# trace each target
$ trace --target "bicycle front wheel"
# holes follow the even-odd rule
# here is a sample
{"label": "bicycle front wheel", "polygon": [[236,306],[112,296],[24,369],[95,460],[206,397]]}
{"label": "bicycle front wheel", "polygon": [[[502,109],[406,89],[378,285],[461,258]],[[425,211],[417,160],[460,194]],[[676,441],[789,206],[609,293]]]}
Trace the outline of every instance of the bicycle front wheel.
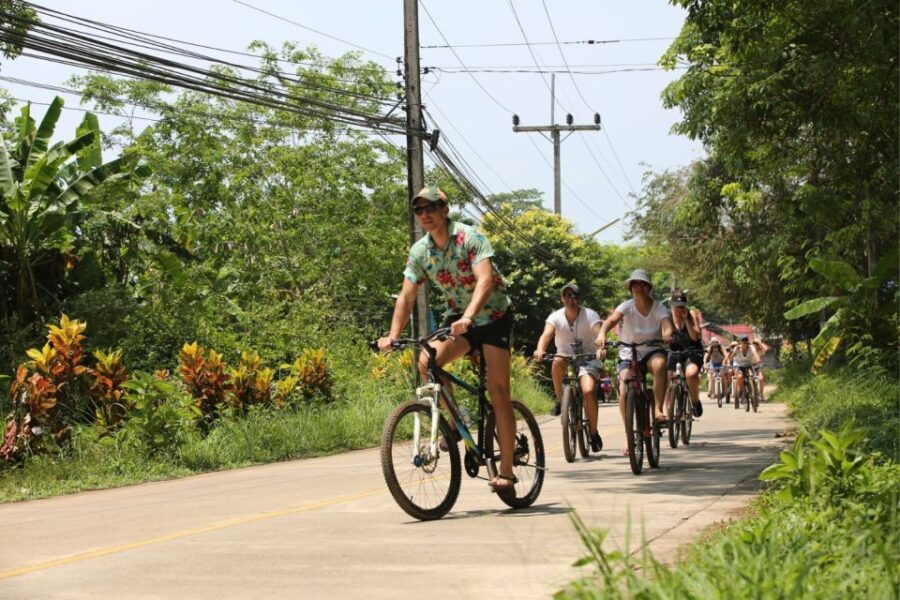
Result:
{"label": "bicycle front wheel", "polygon": [[589,434],[589,423],[587,415],[587,405],[582,394],[579,399],[580,408],[577,411],[578,415],[577,438],[578,449],[581,457],[585,458],[589,456],[590,447]]}
{"label": "bicycle front wheel", "polygon": [[383,473],[388,489],[399,506],[409,515],[420,520],[433,520],[444,516],[453,506],[460,490],[461,476],[459,449],[448,423],[441,417],[438,426],[438,436],[433,448],[431,443],[432,419],[431,406],[417,401],[409,401],[397,407],[389,417],[384,426],[381,445],[381,458]]}
{"label": "bicycle front wheel", "polygon": [[668,436],[671,449],[677,448],[679,442],[678,429],[676,425],[680,420],[680,413],[678,403],[681,396],[681,388],[678,384],[670,386],[667,394],[668,406],[667,414],[669,421]]}
{"label": "bicycle front wheel", "polygon": [[687,392],[684,405],[684,417],[680,425],[681,439],[684,445],[689,445],[692,431],[692,425],[694,416],[693,409],[693,405]]}
{"label": "bicycle front wheel", "polygon": [[567,462],[574,462],[576,455],[576,440],[578,433],[576,429],[576,425],[578,421],[577,413],[575,411],[575,396],[574,391],[571,386],[566,385],[563,389],[560,411],[560,416],[562,435],[564,456]]}
{"label": "bicycle front wheel", "polygon": [[[537,500],[543,484],[545,472],[545,457],[542,436],[536,420],[530,410],[519,401],[513,400],[512,407],[516,424],[515,445],[513,461],[513,473],[517,480],[510,490],[498,491],[498,495],[503,502],[513,508],[526,508]],[[487,431],[494,433],[485,438],[485,453],[495,466],[494,472],[499,468],[501,458],[499,441],[496,435],[496,423],[493,411],[491,411],[486,422]]]}
{"label": "bicycle front wheel", "polygon": [[643,442],[643,430],[644,410],[641,391],[635,390],[628,390],[625,398],[626,412],[625,429],[629,461],[633,473],[637,475],[642,472],[644,447]]}

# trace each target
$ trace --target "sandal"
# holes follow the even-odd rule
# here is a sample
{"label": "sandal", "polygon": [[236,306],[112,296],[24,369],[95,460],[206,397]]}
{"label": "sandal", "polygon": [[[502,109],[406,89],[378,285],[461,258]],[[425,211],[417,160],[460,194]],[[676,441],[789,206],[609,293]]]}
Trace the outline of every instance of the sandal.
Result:
{"label": "sandal", "polygon": [[[489,484],[493,493],[502,492],[507,490],[511,490],[518,481],[517,477],[515,475],[509,476],[498,474],[494,478]],[[502,481],[507,483],[500,484],[501,480]]]}

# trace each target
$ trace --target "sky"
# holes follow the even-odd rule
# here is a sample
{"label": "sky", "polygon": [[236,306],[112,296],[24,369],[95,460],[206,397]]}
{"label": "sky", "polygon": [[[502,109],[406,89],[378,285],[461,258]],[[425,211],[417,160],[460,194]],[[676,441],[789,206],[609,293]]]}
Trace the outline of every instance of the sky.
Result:
{"label": "sky", "polygon": [[[550,76],[533,73],[448,72],[441,69],[461,70],[460,60],[468,69],[535,70],[535,64],[563,69],[566,62],[572,71],[601,71],[653,67],[682,26],[684,11],[661,1],[622,2],[617,0],[420,0],[419,21],[422,67],[437,67],[422,78],[423,104],[478,176],[484,192],[497,193],[532,187],[544,192],[545,206],[553,210],[552,144],[540,134],[512,132],[512,113],[518,114],[522,125],[550,124]],[[572,134],[561,146],[562,212],[582,234],[591,232],[631,210],[645,171],[678,168],[703,155],[700,143],[669,133],[681,113],[662,108],[661,91],[681,73],[655,70],[608,73],[600,75],[556,74],[555,123],[564,124],[567,111],[577,124],[592,124],[595,111],[601,115],[603,131]],[[40,0],[41,6],[123,27],[228,49],[243,50],[255,39],[276,47],[289,40],[303,46],[314,44],[326,55],[335,56],[364,47],[363,56],[395,71],[394,57],[403,55],[403,0],[330,0],[326,2],[275,0],[141,0]],[[0,64],[0,75],[60,86],[79,69],[26,57]],[[0,81],[15,98],[47,103],[57,93]],[[56,132],[70,138],[83,114],[65,110]],[[621,243],[625,234],[624,219],[596,235],[599,241]],[[430,48],[424,46],[478,44],[524,44],[523,30],[534,56],[526,45],[474,47]],[[115,117],[99,116],[102,130],[116,126]],[[638,38],[646,41],[585,44],[585,40],[625,40]],[[79,97],[63,95],[67,107],[79,107]],[[284,19],[258,11],[254,6]]]}

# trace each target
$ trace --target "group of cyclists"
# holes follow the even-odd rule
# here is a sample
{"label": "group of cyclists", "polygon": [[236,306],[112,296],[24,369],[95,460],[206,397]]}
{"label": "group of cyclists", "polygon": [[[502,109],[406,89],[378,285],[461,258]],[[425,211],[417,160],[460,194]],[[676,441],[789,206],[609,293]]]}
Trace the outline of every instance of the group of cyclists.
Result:
{"label": "group of cyclists", "polygon": [[[428,281],[442,294],[447,306],[444,326],[450,328],[451,338],[430,342],[436,350],[436,364],[440,367],[481,347],[486,365],[488,394],[496,420],[497,437],[500,448],[500,466],[488,483],[495,492],[514,487],[513,458],[516,424],[511,404],[510,377],[512,310],[504,279],[493,260],[494,252],[488,239],[473,227],[450,218],[449,200],[439,188],[428,185],[411,199],[412,209],[425,235],[410,247],[402,287],[396,301],[389,334],[376,342],[381,351],[388,351],[407,325],[419,287]],[[598,453],[604,445],[598,429],[598,382],[607,353],[607,334],[620,325],[619,339],[631,343],[660,339],[672,350],[688,351],[684,372],[696,417],[703,415],[699,395],[701,370],[707,365],[714,370],[734,364],[738,385],[744,375],[743,367],[757,365],[761,354],[746,338],[726,350],[715,340],[704,353],[698,312],[688,310],[687,297],[679,291],[670,297],[671,312],[652,296],[653,283],[644,269],[635,269],[624,283],[632,297],[619,305],[604,321],[597,312],[581,305],[580,288],[572,282],[561,288],[562,307],[548,316],[534,356],[543,359],[551,340],[555,342],[557,360],[552,361],[551,374],[559,408],[566,355],[592,353],[597,357],[577,371],[588,414],[591,449]],[[643,372],[652,374],[655,420],[667,421],[665,401],[669,378],[676,368],[663,346],[644,344],[636,347]],[[616,369],[619,373],[630,367],[631,350],[621,347]],[[625,422],[624,378],[620,378],[619,409]],[[423,355],[417,367],[424,378],[428,361]]]}

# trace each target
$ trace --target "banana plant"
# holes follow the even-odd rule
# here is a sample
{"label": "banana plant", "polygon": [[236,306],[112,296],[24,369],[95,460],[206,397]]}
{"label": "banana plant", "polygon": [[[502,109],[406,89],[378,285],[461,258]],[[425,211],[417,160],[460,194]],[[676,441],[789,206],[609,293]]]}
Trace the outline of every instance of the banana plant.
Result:
{"label": "banana plant", "polygon": [[847,262],[812,258],[809,262],[810,268],[826,279],[831,286],[843,292],[842,294],[818,297],[801,303],[784,313],[785,319],[792,320],[827,310],[833,311],[812,343],[815,358],[812,367],[813,374],[818,372],[836,351],[846,340],[850,331],[855,324],[863,323],[868,329],[874,325],[880,311],[876,300],[878,291],[887,279],[897,278],[898,252],[894,251],[880,258],[871,276],[863,277]]}
{"label": "banana plant", "polygon": [[42,311],[42,295],[53,287],[53,281],[43,281],[37,272],[40,266],[60,260],[75,234],[75,225],[86,212],[83,202],[101,183],[119,180],[140,179],[149,175],[149,169],[121,157],[102,164],[100,128],[95,115],[87,112],[74,140],[50,145],[64,102],[56,96],[37,126],[31,115],[31,103],[25,105],[16,121],[15,138],[0,146],[0,262],[6,262],[6,271],[11,280],[6,284],[15,289],[16,312],[23,323],[40,315]]}

